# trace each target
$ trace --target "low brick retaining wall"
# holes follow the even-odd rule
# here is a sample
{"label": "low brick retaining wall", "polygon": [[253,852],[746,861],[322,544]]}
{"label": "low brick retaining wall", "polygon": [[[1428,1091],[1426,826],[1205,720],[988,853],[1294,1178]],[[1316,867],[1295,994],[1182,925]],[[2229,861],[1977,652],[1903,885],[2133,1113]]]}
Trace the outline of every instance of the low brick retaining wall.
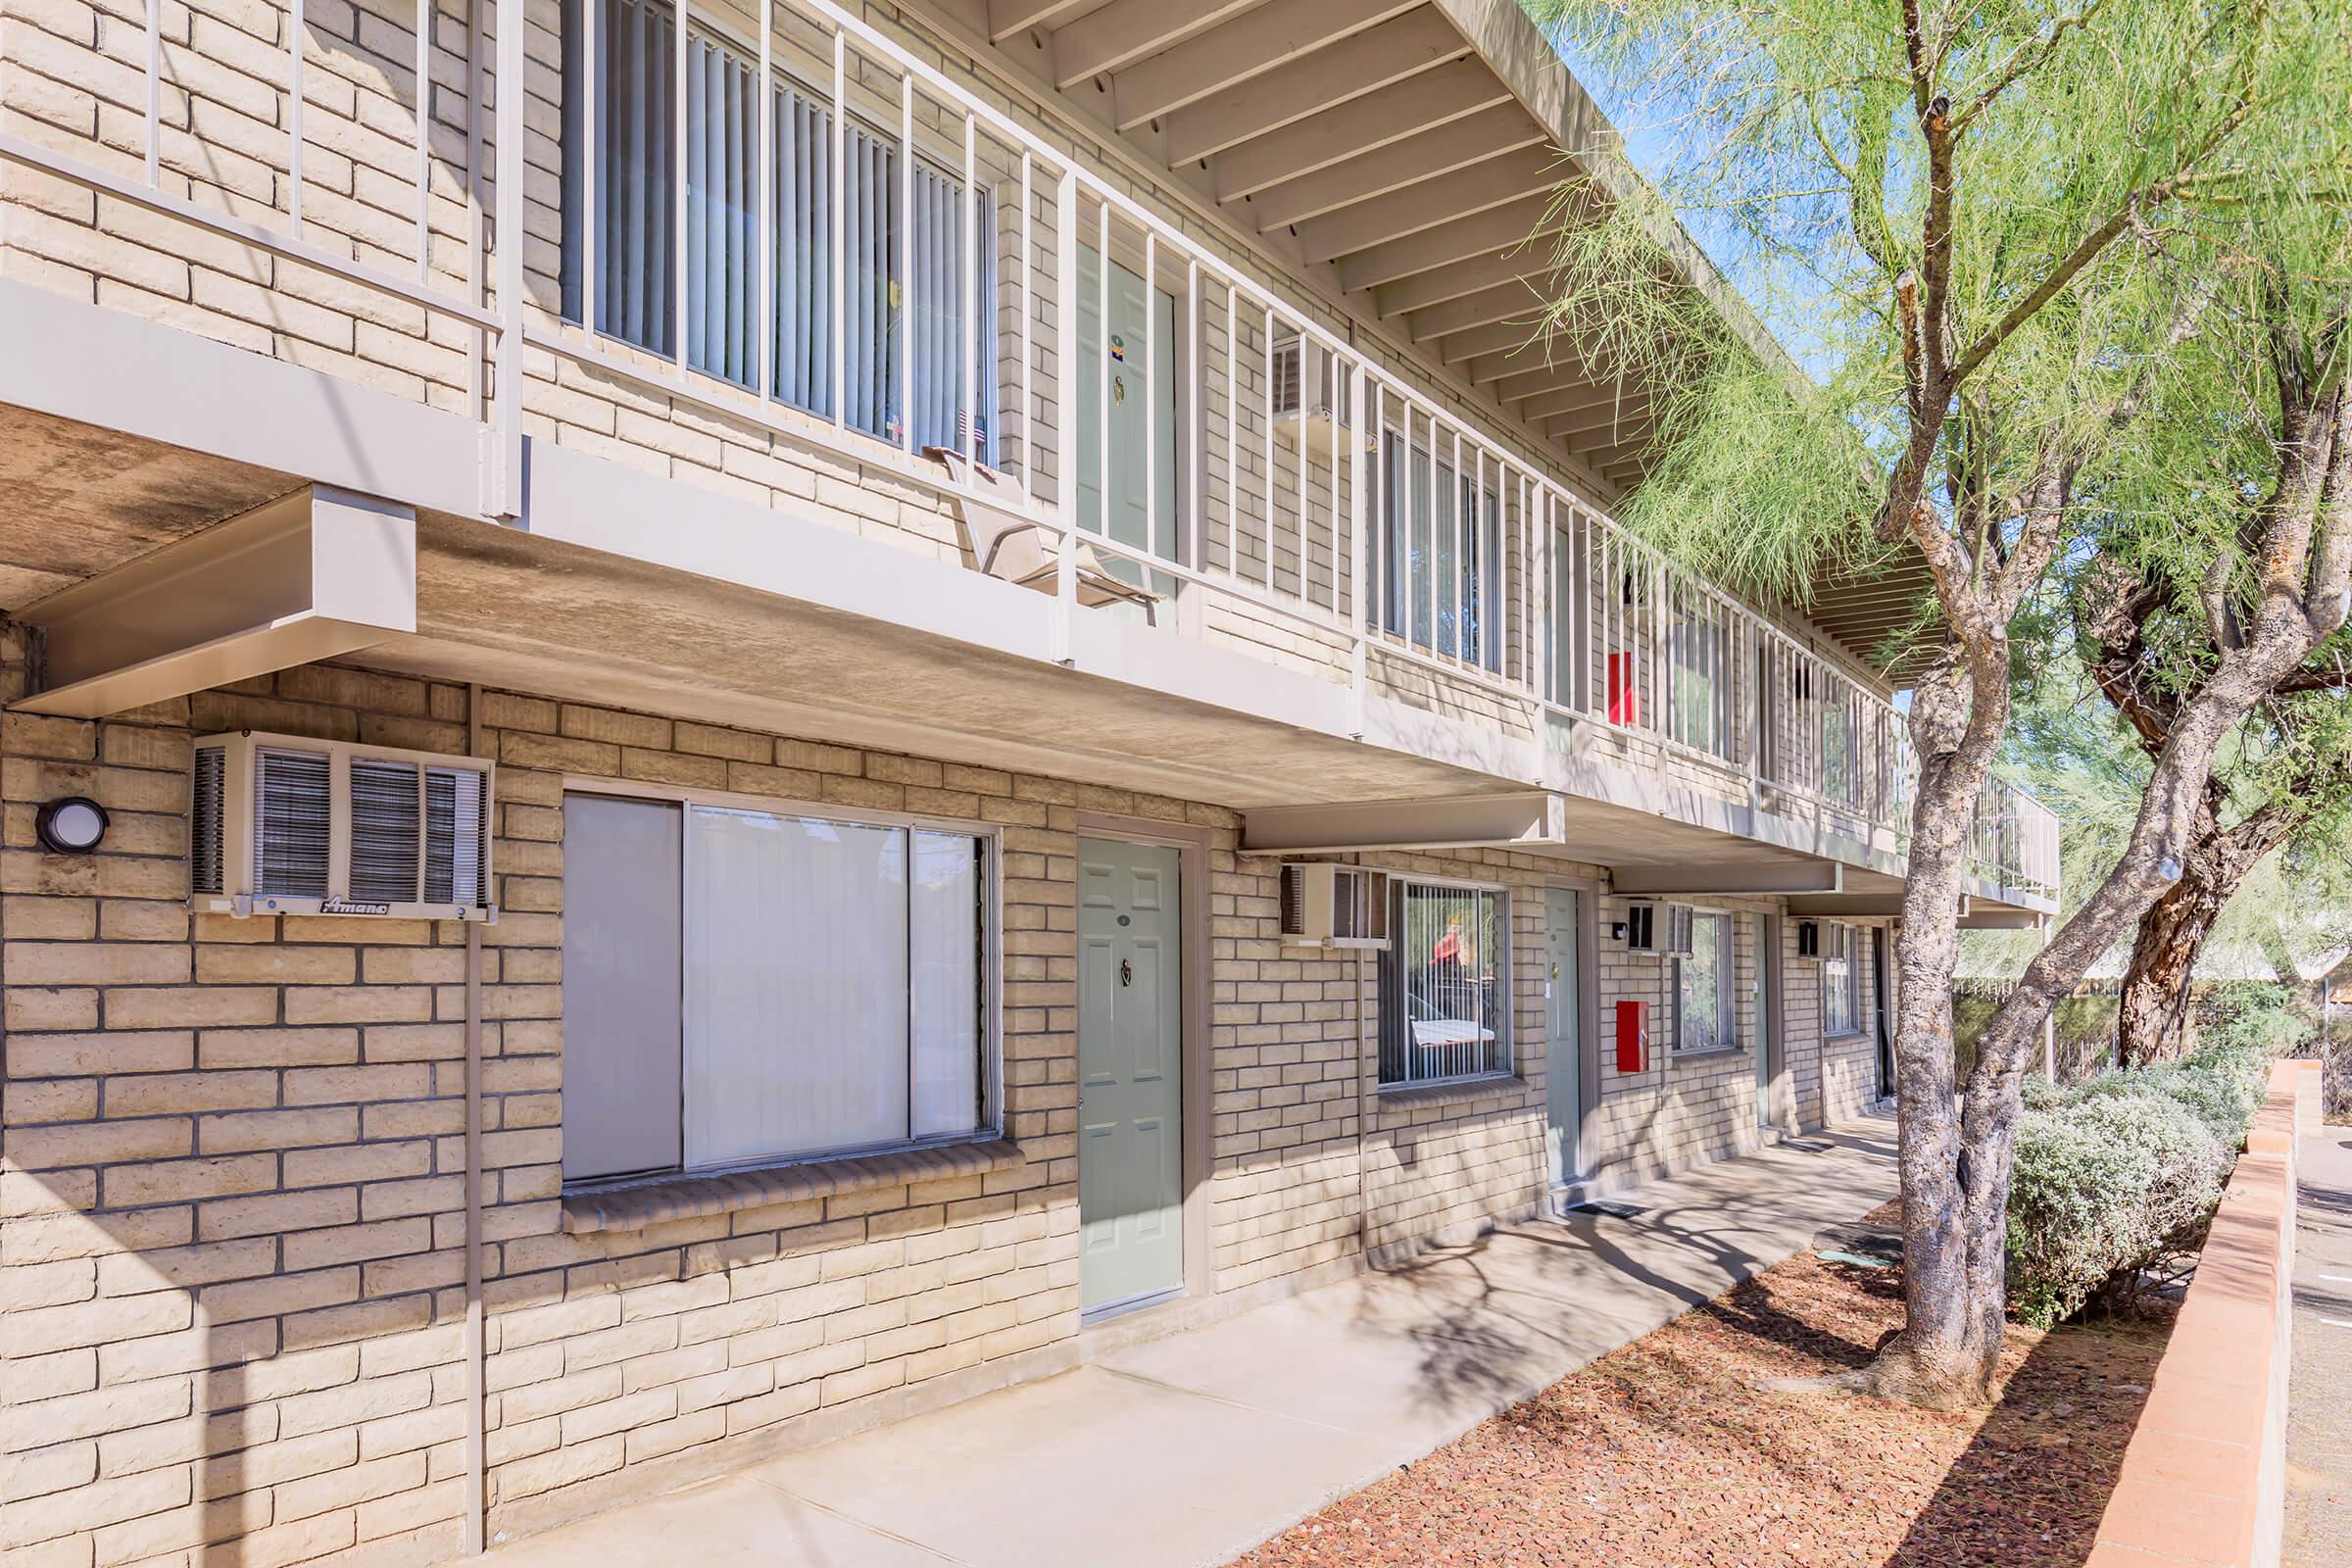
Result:
{"label": "low brick retaining wall", "polygon": [[2298,1106],[2319,1092],[2317,1063],[2281,1062],[2273,1069],[2269,1094],[2227,1189],[2115,1487],[2086,1568],[2268,1568],[2278,1561],[2282,1522]]}

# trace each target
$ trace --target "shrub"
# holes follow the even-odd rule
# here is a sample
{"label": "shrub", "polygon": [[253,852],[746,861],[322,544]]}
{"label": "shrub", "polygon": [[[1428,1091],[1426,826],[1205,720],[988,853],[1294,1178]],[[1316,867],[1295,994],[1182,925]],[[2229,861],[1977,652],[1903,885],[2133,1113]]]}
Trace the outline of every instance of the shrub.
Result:
{"label": "shrub", "polygon": [[2278,987],[2244,987],[2213,1020],[2198,1049],[2178,1062],[2132,1070],[2110,1069],[2069,1089],[2027,1080],[2008,1214],[2009,1277],[2013,1306],[2025,1320],[2046,1326],[2095,1303],[2127,1307],[2143,1288],[2148,1271],[2200,1244],[2230,1170],[2263,1101],[2270,1061],[2301,1037],[2301,1026]]}
{"label": "shrub", "polygon": [[2024,1320],[2045,1327],[2072,1315],[2092,1299],[2127,1300],[2144,1271],[2198,1243],[2212,1214],[2230,1155],[2201,1119],[2169,1094],[2102,1087],[2100,1092],[2078,1094],[2053,1106],[2024,1111],[2019,1131],[2008,1219],[2009,1285],[2015,1309]]}

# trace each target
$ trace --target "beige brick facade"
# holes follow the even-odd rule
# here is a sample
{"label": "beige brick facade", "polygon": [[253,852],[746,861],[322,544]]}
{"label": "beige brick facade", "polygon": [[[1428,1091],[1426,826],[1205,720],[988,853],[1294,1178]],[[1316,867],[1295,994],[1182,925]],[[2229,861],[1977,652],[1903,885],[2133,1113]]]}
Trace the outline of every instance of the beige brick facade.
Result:
{"label": "beige brick facade", "polygon": [[[499,921],[482,932],[482,1202],[486,1470],[492,1528],[512,1531],[1079,1358],[1075,1108],[1075,855],[1082,811],[1208,833],[1208,1295],[1244,1301],[1538,1208],[1545,1192],[1544,892],[1553,878],[1595,886],[1597,866],[1502,851],[1367,858],[1394,870],[1498,885],[1510,894],[1515,1074],[1480,1085],[1382,1096],[1377,1085],[1377,958],[1281,943],[1275,862],[1235,853],[1237,814],[1206,805],[492,691],[478,700],[483,752],[497,760]],[[184,905],[186,767],[192,736],[244,726],[464,751],[467,689],[338,666],[309,666],[100,722],[0,717],[0,959],[8,1033],[0,1283],[9,1548],[32,1562],[190,1562],[232,1536],[248,1564],[358,1551],[366,1561],[436,1561],[459,1549],[466,1428],[464,934],[454,922],[190,915]],[[609,1229],[566,1230],[562,1209],[563,782],[576,776],[966,817],[1003,830],[1004,1130],[1016,1162]],[[1683,1059],[1666,1048],[1666,961],[1618,952],[1605,933],[1622,901],[1602,900],[1595,1152],[1623,1173],[1730,1153],[1755,1139],[1752,979],[1765,900],[1736,906],[1741,1051]],[[1803,1126],[1868,1100],[1866,1049],[1810,1037],[1809,964],[1787,958],[1787,1088]],[[73,858],[41,852],[30,829],[36,804],[72,792],[97,798],[114,816],[102,854]],[[1616,1075],[1609,1003],[1642,995],[1661,1009],[1651,1071]]]}

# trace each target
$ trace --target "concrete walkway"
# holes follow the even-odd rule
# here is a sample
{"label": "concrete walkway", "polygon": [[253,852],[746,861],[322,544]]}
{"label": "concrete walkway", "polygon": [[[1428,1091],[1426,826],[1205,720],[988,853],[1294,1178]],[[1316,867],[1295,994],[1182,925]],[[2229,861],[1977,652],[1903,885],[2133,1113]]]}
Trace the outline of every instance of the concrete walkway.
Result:
{"label": "concrete walkway", "polygon": [[2347,1421],[2345,1396],[2352,1387],[2352,1128],[2312,1123],[2303,1128],[2298,1154],[2300,1163],[2287,1441],[2288,1479],[2282,1562],[2289,1568],[2338,1568],[2352,1561],[2352,1421]]}
{"label": "concrete walkway", "polygon": [[774,1568],[1209,1568],[1592,1360],[1804,1248],[1821,1226],[1852,1220],[1894,1195],[1893,1124],[1870,1120],[1820,1137],[1825,1152],[1779,1148],[1623,1195],[1641,1214],[1529,1224],[1158,1341],[1106,1351],[1080,1369],[810,1449],[495,1549],[494,1568],[536,1568],[641,1561]]}

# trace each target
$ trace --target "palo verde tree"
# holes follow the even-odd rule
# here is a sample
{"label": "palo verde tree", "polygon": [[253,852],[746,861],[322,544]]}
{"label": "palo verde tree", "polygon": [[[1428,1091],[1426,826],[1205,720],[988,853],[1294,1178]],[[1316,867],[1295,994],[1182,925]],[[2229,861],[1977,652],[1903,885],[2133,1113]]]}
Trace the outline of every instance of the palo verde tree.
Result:
{"label": "palo verde tree", "polygon": [[[2257,287],[2230,266],[2252,232],[2276,233],[2303,280],[2347,184],[2339,141],[2345,43],[2325,0],[2063,0],[1937,5],[1922,0],[1527,0],[1612,81],[1643,83],[1631,109],[1655,187],[1607,174],[1608,148],[1586,149],[1612,200],[1564,188],[1549,325],[1597,362],[1635,365],[1677,391],[1654,416],[1651,469],[1627,511],[1634,525],[1710,570],[1801,604],[1827,564],[1916,554],[1934,580],[1919,622],[1908,727],[1918,765],[1897,955],[1895,1029],[1905,1243],[1906,1326],[1844,1385],[1943,1407],[1992,1398],[2003,1326],[2005,1212],[2022,1072],[2044,1017],[2095,958],[2173,882],[2221,738],[2341,622],[2352,557],[2352,495],[2338,474],[2336,426],[2313,420],[2283,430],[2278,483],[2229,531],[2208,527],[2194,541],[2221,652],[2183,706],[2114,869],[2034,959],[1990,1023],[1966,1081],[1956,1081],[1949,999],[1975,811],[2009,720],[2013,628],[2059,559],[2096,546],[2082,509],[2124,466],[2177,461],[2194,442],[2170,381],[2223,291]],[[1699,282],[1676,221],[1688,221],[1790,342],[1801,375],[1730,327],[1718,293]],[[2280,308],[2308,327],[2324,312],[2306,286]]]}
{"label": "palo verde tree", "polygon": [[[2136,493],[2127,483],[2097,502],[2111,513],[2100,525],[2103,547],[2087,554],[2070,585],[2077,646],[2085,670],[2149,763],[2159,760],[2201,684],[2228,652],[2216,639],[2233,634],[2234,602],[2213,603],[2208,592],[2213,561],[2183,544],[2218,530],[2246,537],[2259,525],[2255,511],[2295,480],[2285,469],[2299,459],[2287,432],[2339,417],[2345,392],[2344,310],[2352,295],[2344,283],[2292,278],[2241,259],[2234,266],[2262,273],[2256,320],[2215,321],[2183,355],[2210,360],[2195,373],[2176,373],[2176,396],[2214,398],[2199,435],[2206,469],[2175,475],[2161,494]],[[2227,740],[2195,803],[2179,877],[2139,916],[2120,996],[2117,1054],[2124,1066],[2143,1065],[2177,1056],[2187,1044],[2194,966],[2230,902],[2262,863],[2282,852],[2320,874],[2341,855],[2352,818],[2352,662],[2341,631],[2279,681]],[[2170,535],[2144,526],[2143,515],[2177,516],[2195,508],[2214,513],[2204,528]],[[2328,300],[2316,321],[2302,321],[2286,297],[2300,287]],[[2292,962],[2273,924],[2263,926],[2275,961]],[[2211,308],[2219,318],[2232,304],[2225,297]]]}

